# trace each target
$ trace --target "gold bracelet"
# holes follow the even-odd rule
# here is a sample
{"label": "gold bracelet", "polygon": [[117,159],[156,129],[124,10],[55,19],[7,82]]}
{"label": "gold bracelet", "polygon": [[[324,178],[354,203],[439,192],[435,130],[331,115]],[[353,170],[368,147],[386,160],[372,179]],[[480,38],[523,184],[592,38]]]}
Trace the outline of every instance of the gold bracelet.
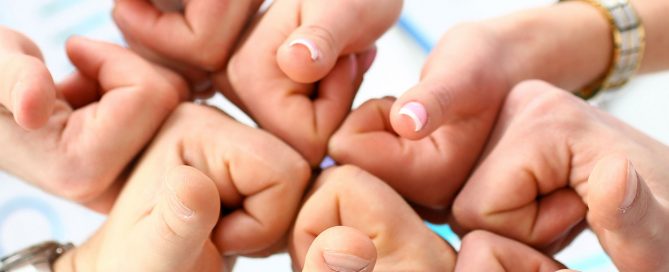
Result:
{"label": "gold bracelet", "polygon": [[[619,88],[628,82],[638,69],[641,63],[645,47],[645,32],[641,21],[639,17],[628,0],[579,0],[587,3],[598,9],[607,19],[612,30],[613,48],[612,56],[609,69],[606,75],[583,88],[574,94],[584,99],[588,99],[594,97],[599,91]],[[567,0],[559,0],[562,2]]]}

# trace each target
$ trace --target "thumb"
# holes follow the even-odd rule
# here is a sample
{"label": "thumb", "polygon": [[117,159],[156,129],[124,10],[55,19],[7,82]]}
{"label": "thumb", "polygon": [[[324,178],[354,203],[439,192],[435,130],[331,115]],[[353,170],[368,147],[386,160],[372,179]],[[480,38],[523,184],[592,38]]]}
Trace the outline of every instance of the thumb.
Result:
{"label": "thumb", "polygon": [[309,249],[306,256],[304,267],[302,271],[307,272],[369,272],[373,271],[377,256],[376,249],[371,239],[361,232],[351,227],[339,226],[335,226],[324,231],[316,237]]}
{"label": "thumb", "polygon": [[294,81],[302,83],[312,83],[326,76],[335,65],[340,56],[352,53],[357,53],[372,48],[374,41],[392,25],[399,15],[402,4],[402,0],[379,0],[375,1],[357,0],[345,0],[334,3],[329,1],[302,1],[300,8],[299,27],[293,31],[283,45],[280,46],[277,52],[277,62],[284,73]]}
{"label": "thumb", "polygon": [[[667,269],[668,267],[661,268],[669,244],[669,238],[658,233],[667,227],[666,221],[667,215],[666,209],[660,204],[646,183],[626,157],[619,155],[614,155],[600,160],[593,169],[588,181],[588,190],[587,203],[589,208],[588,219],[604,248],[609,254],[618,268],[624,271],[658,271]],[[643,268],[638,265],[642,264]]]}
{"label": "thumb", "polygon": [[145,252],[152,252],[151,256],[156,256],[160,262],[149,262],[159,267],[152,267],[151,271],[182,271],[176,268],[187,268],[196,263],[203,255],[204,246],[210,246],[207,242],[219,216],[220,208],[220,200],[215,183],[208,177],[194,168],[187,166],[179,166],[169,172],[158,197],[157,203],[145,222],[144,227],[140,229],[145,232],[143,237],[148,237]]}
{"label": "thumb", "polygon": [[0,27],[0,66],[3,70],[0,74],[0,108],[5,107],[13,116],[18,125],[25,129],[37,129],[45,125],[53,111],[56,98],[56,91],[55,84],[46,66],[43,62],[39,49],[26,37],[11,30]]}

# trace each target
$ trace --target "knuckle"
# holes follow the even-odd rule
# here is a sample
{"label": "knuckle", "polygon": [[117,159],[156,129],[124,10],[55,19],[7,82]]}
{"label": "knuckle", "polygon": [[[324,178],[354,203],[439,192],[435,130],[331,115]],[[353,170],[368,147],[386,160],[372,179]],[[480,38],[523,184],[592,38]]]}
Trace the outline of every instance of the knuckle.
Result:
{"label": "knuckle", "polygon": [[357,182],[359,176],[365,174],[364,170],[356,166],[352,165],[341,165],[343,166],[333,167],[324,171],[322,175],[318,178],[320,183],[324,184],[324,187],[332,187],[336,191],[349,187],[356,186]]}
{"label": "knuckle", "polygon": [[482,230],[474,230],[464,236],[462,240],[462,247],[468,247],[480,249],[485,249],[490,247],[493,239],[494,235],[486,231]]}
{"label": "knuckle", "polygon": [[479,201],[472,201],[468,198],[461,195],[456,198],[453,204],[452,208],[452,212],[455,219],[461,225],[466,228],[474,229],[482,219],[484,214],[485,214],[482,206]]}
{"label": "knuckle", "polygon": [[336,52],[338,48],[334,48],[337,45],[335,37],[331,31],[327,28],[319,25],[305,25],[303,31],[316,40],[318,44],[325,46],[325,48],[320,48],[328,52]]}

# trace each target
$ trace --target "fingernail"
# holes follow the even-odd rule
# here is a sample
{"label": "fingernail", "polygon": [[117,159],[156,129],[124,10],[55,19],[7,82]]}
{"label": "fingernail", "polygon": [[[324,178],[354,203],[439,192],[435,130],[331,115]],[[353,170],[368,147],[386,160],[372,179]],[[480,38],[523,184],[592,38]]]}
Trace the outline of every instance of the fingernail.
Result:
{"label": "fingernail", "polygon": [[630,160],[628,163],[627,173],[628,172],[626,189],[625,196],[620,206],[620,208],[623,213],[631,206],[635,199],[637,194],[637,189],[639,181],[639,176],[633,165]]}
{"label": "fingernail", "polygon": [[184,219],[188,219],[192,217],[194,215],[194,211],[185,205],[178,196],[176,192],[169,183],[166,183],[166,187],[169,192],[169,199],[168,204],[173,211]]}
{"label": "fingernail", "polygon": [[309,50],[310,54],[311,60],[314,61],[318,60],[320,57],[320,52],[318,48],[315,43],[310,40],[302,38],[300,38],[292,41],[288,46],[292,47],[296,45],[301,45],[305,47]]}
{"label": "fingernail", "polygon": [[340,272],[361,272],[370,265],[370,261],[357,256],[352,255],[333,251],[327,251],[327,250],[323,252],[323,257],[327,266],[333,271]]}
{"label": "fingernail", "polygon": [[402,107],[399,112],[400,115],[404,115],[410,118],[414,122],[415,130],[413,131],[418,132],[423,128],[426,123],[427,119],[427,115],[425,107],[421,103],[417,102],[409,102]]}
{"label": "fingernail", "polygon": [[377,55],[378,51],[376,47],[366,54],[365,53],[365,57],[363,61],[363,71],[366,72],[370,69]]}

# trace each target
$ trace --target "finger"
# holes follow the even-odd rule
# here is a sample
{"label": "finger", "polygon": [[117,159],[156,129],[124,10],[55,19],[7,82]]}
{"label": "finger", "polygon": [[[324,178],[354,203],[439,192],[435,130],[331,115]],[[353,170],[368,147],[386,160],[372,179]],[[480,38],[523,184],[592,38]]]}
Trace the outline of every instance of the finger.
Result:
{"label": "finger", "polygon": [[402,4],[401,0],[368,1],[360,0],[345,0],[334,5],[326,1],[302,1],[297,12],[300,16],[298,19],[299,27],[293,31],[279,48],[277,54],[277,61],[283,72],[294,81],[304,83],[311,83],[323,78],[332,70],[340,56],[360,52],[370,47],[379,36],[395,22],[399,15]]}
{"label": "finger", "polygon": [[22,128],[32,130],[40,128],[45,125],[53,111],[56,98],[56,90],[54,82],[42,59],[38,48],[26,38],[19,34],[6,29],[0,29],[0,36],[3,37],[3,42],[0,46],[0,65],[3,69],[0,79],[0,104],[12,113],[15,120]]}
{"label": "finger", "polygon": [[369,272],[373,271],[377,253],[375,246],[368,236],[353,228],[342,226],[339,226],[330,228],[319,234],[310,246],[306,256],[306,260],[302,271],[307,272],[351,271],[362,272]]}
{"label": "finger", "polygon": [[334,134],[329,143],[329,154],[337,163],[356,165],[377,176],[389,184],[404,197],[420,206],[447,214],[443,211],[449,208],[456,193],[466,179],[470,165],[474,163],[481,148],[475,144],[485,139],[469,131],[480,129],[479,122],[473,120],[462,126],[441,128],[428,137],[417,141],[405,139],[395,134],[388,118],[394,99],[385,98],[367,101],[349,115],[338,131]]}
{"label": "finger", "polygon": [[[186,150],[204,150],[204,155],[188,156],[189,164],[206,171],[217,183],[224,209],[224,213],[213,234],[213,239],[222,255],[254,255],[265,251],[281,241],[292,223],[311,173],[311,168],[298,154],[276,138],[264,132],[250,128],[228,119],[221,119],[221,112],[205,111],[203,112],[216,115],[215,119],[210,116],[197,119],[221,120],[216,129],[208,125],[202,127],[203,131],[208,130],[207,136],[184,144]],[[226,141],[211,142],[211,135],[220,135],[214,139],[226,139]],[[196,110],[197,107],[180,107],[179,114],[184,109]],[[196,116],[192,110],[184,116]]]}
{"label": "finger", "polygon": [[163,12],[178,12],[183,10],[184,8],[184,1],[182,0],[151,0],[151,1],[156,8]]}
{"label": "finger", "polygon": [[209,71],[219,70],[224,65],[233,46],[238,36],[252,14],[256,12],[263,1],[259,0],[247,1],[194,0],[185,2],[185,8],[183,13],[171,12],[163,13],[148,1],[121,0],[116,2],[113,14],[114,20],[127,38],[136,42],[167,58],[171,59]]}
{"label": "finger", "polygon": [[[276,135],[301,153],[304,158],[313,166],[318,165],[325,156],[327,141],[341,123],[349,111],[361,77],[355,56],[350,55],[341,58],[332,72],[318,84],[318,90],[313,90],[316,94],[315,100],[308,97],[312,87],[298,84],[284,80],[260,83],[249,85],[249,90],[262,91],[266,94],[267,99],[258,99],[250,97],[248,93],[238,93],[246,106],[260,126]],[[283,92],[265,93],[269,88],[288,90],[296,90],[291,92]]]}
{"label": "finger", "polygon": [[[84,156],[89,157],[95,153],[94,160],[106,167],[89,167],[78,176],[96,180],[95,183],[81,181],[76,188],[71,188],[68,197],[81,202],[88,202],[93,197],[98,195],[112,183],[128,164],[148,142],[166,118],[181,100],[185,99],[187,92],[184,82],[176,75],[163,73],[160,68],[153,66],[139,57],[124,49],[114,45],[80,38],[71,38],[67,44],[68,55],[78,71],[72,80],[60,86],[62,91],[68,98],[79,97],[85,102],[89,102],[92,96],[102,97],[99,101],[72,113],[65,127],[60,131],[62,139],[71,142],[73,147],[68,150],[68,155],[79,158]],[[91,160],[86,162],[95,165]]]}
{"label": "finger", "polygon": [[[454,202],[453,213],[457,223],[468,229],[482,229],[491,231],[542,249],[550,248],[571,236],[569,234],[585,217],[586,207],[576,192],[568,186],[573,178],[568,170],[572,165],[572,153],[566,139],[574,138],[574,120],[583,120],[586,115],[580,110],[581,102],[575,103],[569,95],[560,90],[546,84],[537,82],[528,82],[515,88],[508,98],[480,163],[476,168]],[[558,117],[548,113],[547,109],[564,113]]]}
{"label": "finger", "polygon": [[589,210],[588,215],[588,221],[595,231],[603,247],[607,251],[618,268],[623,271],[660,271],[669,269],[665,260],[669,242],[665,235],[658,235],[658,230],[667,228],[667,208],[661,204],[651,190],[648,184],[627,158],[621,155],[612,155],[599,161],[594,168],[588,180],[588,190],[587,201]]}
{"label": "finger", "polygon": [[552,272],[564,268],[564,266],[530,247],[518,242],[484,231],[478,230],[468,234],[463,238],[456,265],[455,271],[539,271]]}
{"label": "finger", "polygon": [[[356,167],[345,166],[328,170],[320,176],[312,193],[303,205],[293,228],[290,239],[290,252],[296,268],[302,267],[309,247],[319,234],[334,226],[348,226],[356,229],[371,238],[379,253],[375,267],[380,271],[393,270],[404,271],[408,270],[427,271],[438,269],[446,270],[454,265],[455,253],[446,243],[428,228],[399,195],[381,181]],[[409,245],[402,241],[413,241]]]}
{"label": "finger", "polygon": [[161,261],[152,263],[158,266],[146,270],[157,271],[176,271],[180,267],[193,267],[202,256],[203,250],[209,240],[210,235],[218,219],[220,212],[220,203],[215,183],[208,177],[194,168],[186,166],[180,166],[173,169],[167,174],[161,190],[158,195],[156,204],[149,214],[137,227],[137,237],[141,237],[141,241],[134,241],[144,247],[137,252],[151,252],[151,256],[157,256]]}
{"label": "finger", "polygon": [[[443,125],[456,123],[474,116],[484,114],[496,114],[504,98],[511,88],[503,69],[490,69],[497,64],[496,59],[502,54],[494,39],[484,38],[492,36],[489,30],[472,27],[460,27],[452,30],[444,37],[431,55],[423,70],[420,82],[397,99],[392,108],[390,117],[393,128],[400,136],[410,139],[419,139],[424,138]],[[463,55],[462,50],[473,53]]]}

